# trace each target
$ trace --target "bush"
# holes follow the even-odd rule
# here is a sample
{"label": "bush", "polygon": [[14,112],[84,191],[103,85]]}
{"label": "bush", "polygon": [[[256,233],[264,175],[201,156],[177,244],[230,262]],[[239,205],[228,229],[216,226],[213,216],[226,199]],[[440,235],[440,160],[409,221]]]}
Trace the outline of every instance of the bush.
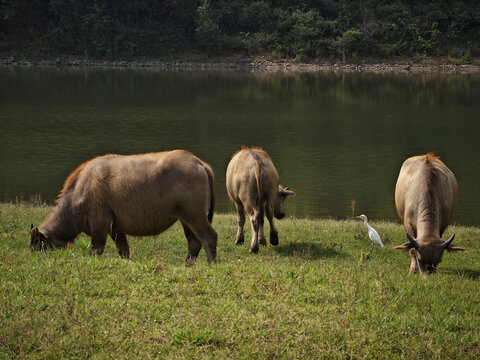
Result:
{"label": "bush", "polygon": [[195,37],[201,49],[205,49],[209,55],[218,52],[223,46],[224,38],[223,40],[223,35],[215,18],[214,13],[210,5],[210,0],[203,0],[202,4],[197,9],[195,20]]}
{"label": "bush", "polygon": [[365,54],[368,47],[366,38],[363,32],[359,30],[355,29],[351,29],[344,32],[342,36],[338,37],[336,42],[336,46],[341,55],[344,62],[349,58],[361,56]]}
{"label": "bush", "polygon": [[252,55],[273,53],[277,56],[295,57],[304,60],[320,57],[340,57],[344,60],[369,56],[380,58],[419,55],[463,57],[464,55],[452,54],[451,49],[471,50],[471,58],[480,55],[480,2],[464,0],[448,1],[420,1],[396,2],[365,0],[320,1],[214,0],[139,0],[135,1],[81,0],[49,0],[37,1],[11,0],[0,2],[1,31],[0,50],[7,52],[36,48],[47,53],[86,54],[96,57],[104,57],[173,55],[193,50],[210,55],[215,53],[244,52]]}

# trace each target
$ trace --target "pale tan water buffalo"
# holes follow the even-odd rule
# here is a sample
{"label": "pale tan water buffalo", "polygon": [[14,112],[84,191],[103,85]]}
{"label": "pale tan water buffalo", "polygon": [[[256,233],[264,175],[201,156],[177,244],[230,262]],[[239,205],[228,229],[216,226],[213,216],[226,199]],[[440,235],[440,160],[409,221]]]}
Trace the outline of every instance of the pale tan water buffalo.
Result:
{"label": "pale tan water buffalo", "polygon": [[263,149],[242,147],[242,149],[233,156],[228,166],[226,174],[226,185],[228,194],[230,198],[234,203],[236,207],[238,220],[238,230],[236,238],[236,244],[244,244],[244,231],[245,215],[244,211],[246,211],[250,219],[252,230],[252,239],[250,252],[257,253],[259,249],[259,244],[266,245],[265,237],[263,228],[264,222],[264,208],[266,213],[270,226],[270,243],[273,245],[278,245],[278,233],[273,221],[274,216],[278,219],[282,219],[285,215],[283,209],[283,202],[287,196],[295,196],[294,192],[282,187],[279,183],[279,178],[278,173],[269,155]]}
{"label": "pale tan water buffalo", "polygon": [[91,237],[91,253],[99,255],[103,253],[107,235],[112,237],[121,256],[128,258],[130,253],[126,235],[148,236],[160,234],[180,219],[188,242],[188,252],[186,264],[193,264],[203,245],[208,261],[213,264],[216,260],[217,234],[211,225],[215,201],[215,181],[213,172],[210,166],[189,152],[181,150],[123,156],[114,154],[97,157],[80,165],[66,180],[53,211],[38,228],[32,226],[30,244],[31,250],[40,250],[50,247],[64,247],[80,233],[85,233]]}
{"label": "pale tan water buffalo", "polygon": [[453,216],[458,196],[458,189],[457,182],[453,174],[438,157],[431,153],[425,155],[411,157],[403,163],[396,185],[395,198],[396,208],[399,216],[403,222],[409,242],[394,248],[410,251],[411,257],[410,273],[421,272],[434,273],[442,259],[444,250],[451,251],[466,250],[452,244],[455,234],[448,241],[442,241],[441,237]]}

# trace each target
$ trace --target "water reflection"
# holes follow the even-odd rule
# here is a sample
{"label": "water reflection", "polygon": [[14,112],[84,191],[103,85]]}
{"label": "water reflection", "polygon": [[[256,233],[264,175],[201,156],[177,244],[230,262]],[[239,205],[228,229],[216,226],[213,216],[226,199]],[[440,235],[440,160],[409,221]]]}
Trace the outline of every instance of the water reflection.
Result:
{"label": "water reflection", "polygon": [[480,149],[479,141],[480,80],[478,75],[425,76],[321,73],[296,75],[235,72],[174,72],[149,70],[5,68],[0,70],[0,201],[28,198],[33,194],[40,194],[50,201],[55,198],[66,176],[80,163],[94,156],[112,152],[124,154],[183,148],[190,150],[212,165],[216,172],[218,211],[233,210],[226,197],[224,173],[231,156],[242,144],[261,146],[270,153],[279,171],[282,183],[297,191],[297,197],[286,203],[287,212],[302,217],[348,217],[352,216],[351,199],[356,199],[356,213],[365,212],[372,219],[396,219],[393,197],[395,183],[402,161],[409,156],[435,150],[458,177],[460,199],[455,221],[465,224],[480,224],[475,214],[479,201]]}

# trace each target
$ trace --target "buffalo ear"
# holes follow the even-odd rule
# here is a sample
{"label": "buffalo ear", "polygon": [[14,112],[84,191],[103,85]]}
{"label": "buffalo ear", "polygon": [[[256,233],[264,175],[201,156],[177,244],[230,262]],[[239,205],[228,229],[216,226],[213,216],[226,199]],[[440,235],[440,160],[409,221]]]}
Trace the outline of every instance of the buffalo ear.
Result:
{"label": "buffalo ear", "polygon": [[399,246],[396,246],[392,249],[403,250],[408,250],[412,248],[413,246],[410,242],[406,242],[408,243],[405,243]]}
{"label": "buffalo ear", "polygon": [[407,232],[406,235],[409,242],[403,244],[399,246],[394,247],[394,249],[404,250],[408,250],[412,248],[418,249],[419,247],[419,245],[417,241]]}
{"label": "buffalo ear", "polygon": [[465,251],[465,248],[460,247],[453,244],[452,242],[455,236],[455,234],[453,234],[449,240],[442,243],[442,247],[444,250],[451,251]]}
{"label": "buffalo ear", "polygon": [[294,192],[290,190],[288,190],[288,186],[287,188],[282,189],[280,192],[281,195],[286,196],[296,196],[295,192]]}
{"label": "buffalo ear", "polygon": [[457,246],[453,244],[449,244],[451,245],[445,249],[450,252],[451,251],[465,251],[465,248]]}

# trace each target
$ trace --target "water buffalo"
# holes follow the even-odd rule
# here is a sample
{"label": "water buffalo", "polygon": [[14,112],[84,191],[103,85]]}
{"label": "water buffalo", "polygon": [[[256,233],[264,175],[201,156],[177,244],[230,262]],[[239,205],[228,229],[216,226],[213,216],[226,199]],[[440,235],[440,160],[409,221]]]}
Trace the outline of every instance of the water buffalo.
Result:
{"label": "water buffalo", "polygon": [[279,178],[278,173],[270,157],[266,152],[259,148],[248,148],[242,146],[242,149],[233,156],[228,166],[226,174],[226,185],[228,194],[230,198],[236,206],[238,222],[238,230],[236,238],[236,244],[244,244],[244,232],[243,228],[245,221],[245,210],[249,216],[252,229],[252,239],[250,253],[257,253],[259,249],[259,244],[266,245],[265,235],[263,230],[264,218],[264,208],[265,208],[270,227],[270,243],[273,245],[278,245],[278,233],[273,221],[273,215],[278,219],[282,219],[285,215],[283,209],[283,202],[287,196],[295,196],[294,192],[282,187],[279,183]]}
{"label": "water buffalo", "polygon": [[51,247],[64,247],[80,233],[85,233],[91,237],[91,253],[99,255],[103,253],[106,240],[108,234],[113,238],[120,256],[128,258],[130,253],[126,235],[149,236],[158,234],[166,230],[178,220],[182,223],[188,246],[187,265],[193,264],[203,246],[209,263],[216,262],[217,234],[211,225],[215,201],[215,179],[211,167],[188,151],[175,150],[163,152],[123,156],[114,154],[97,157],[80,165],[66,180],[53,211],[38,228],[32,226],[30,244],[31,250],[40,250]]}
{"label": "water buffalo", "polygon": [[438,157],[431,153],[409,158],[403,164],[396,184],[395,197],[396,208],[399,216],[403,222],[409,242],[394,248],[410,251],[411,257],[410,273],[421,272],[434,273],[441,261],[444,250],[453,251],[466,250],[453,244],[454,234],[448,241],[442,241],[441,238],[454,213],[458,195],[458,189],[457,182],[453,174]]}

